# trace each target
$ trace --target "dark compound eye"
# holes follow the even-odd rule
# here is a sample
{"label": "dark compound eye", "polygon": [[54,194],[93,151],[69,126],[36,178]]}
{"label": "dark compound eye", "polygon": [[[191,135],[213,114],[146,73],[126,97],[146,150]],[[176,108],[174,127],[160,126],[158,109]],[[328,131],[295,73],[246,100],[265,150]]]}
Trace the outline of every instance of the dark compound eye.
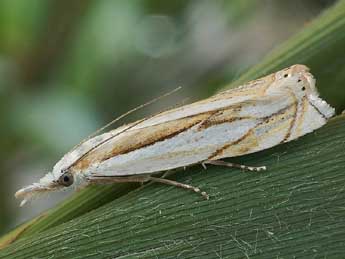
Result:
{"label": "dark compound eye", "polygon": [[284,74],[285,79],[287,76],[288,78],[288,74]]}
{"label": "dark compound eye", "polygon": [[306,89],[304,86],[300,89],[303,91],[307,90]]}
{"label": "dark compound eye", "polygon": [[67,187],[73,184],[74,180],[74,178],[72,174],[68,172],[64,173],[59,179],[59,183],[62,185]]}

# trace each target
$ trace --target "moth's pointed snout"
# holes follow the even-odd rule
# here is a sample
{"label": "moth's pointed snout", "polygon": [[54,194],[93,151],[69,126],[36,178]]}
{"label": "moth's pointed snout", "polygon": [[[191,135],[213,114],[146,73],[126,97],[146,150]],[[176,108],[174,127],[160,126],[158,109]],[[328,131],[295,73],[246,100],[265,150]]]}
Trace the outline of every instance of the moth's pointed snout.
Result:
{"label": "moth's pointed snout", "polygon": [[23,189],[18,190],[15,194],[15,198],[18,199],[22,199],[22,201],[20,203],[20,207],[22,207],[30,200],[28,199],[30,198],[26,197],[25,192]]}
{"label": "moth's pointed snout", "polygon": [[32,184],[32,185],[25,187],[19,190],[15,193],[15,198],[19,199],[23,199],[22,200],[20,204],[21,208],[23,206],[30,200],[37,195],[45,190],[44,188],[37,184]]}
{"label": "moth's pointed snout", "polygon": [[15,194],[15,198],[19,199],[23,199],[20,205],[21,206],[25,205],[26,203],[36,197],[48,192],[53,191],[59,188],[59,185],[52,178],[51,174],[49,172],[45,177],[41,178],[39,182],[38,183],[34,183],[28,186],[22,188],[18,190]]}
{"label": "moth's pointed snout", "polygon": [[23,188],[19,190],[15,193],[15,198],[18,199],[22,199],[21,204],[20,202],[20,207],[24,206],[32,197],[33,192],[33,188],[30,186]]}

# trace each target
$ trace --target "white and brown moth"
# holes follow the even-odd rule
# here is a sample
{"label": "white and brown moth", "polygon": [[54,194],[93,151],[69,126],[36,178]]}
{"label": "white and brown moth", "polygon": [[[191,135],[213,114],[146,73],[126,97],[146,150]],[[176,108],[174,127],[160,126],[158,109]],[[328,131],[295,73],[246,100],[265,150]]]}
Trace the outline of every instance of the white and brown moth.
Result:
{"label": "white and brown moth", "polygon": [[155,181],[189,189],[199,193],[208,199],[208,194],[193,186],[154,176],[155,173],[196,164],[209,164],[230,166],[257,171],[266,167],[252,167],[234,164],[222,161],[221,159],[243,155],[263,150],[298,138],[324,125],[334,113],[334,109],[320,98],[315,87],[315,80],[307,67],[303,65],[294,65],[290,67],[256,80],[247,83],[235,89],[224,91],[204,100],[166,111],[154,116],[140,120],[86,140],[69,152],[56,164],[51,172],[47,174],[38,182],[17,191],[15,197],[23,199],[21,205],[39,194],[62,189],[75,185],[94,183],[136,182]]}

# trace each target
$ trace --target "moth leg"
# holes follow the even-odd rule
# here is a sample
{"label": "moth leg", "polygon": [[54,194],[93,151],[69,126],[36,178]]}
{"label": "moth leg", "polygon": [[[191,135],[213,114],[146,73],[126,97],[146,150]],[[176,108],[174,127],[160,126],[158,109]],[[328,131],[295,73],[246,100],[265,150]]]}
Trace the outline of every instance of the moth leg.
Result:
{"label": "moth leg", "polygon": [[130,182],[136,182],[143,183],[148,181],[157,182],[174,186],[194,191],[194,192],[199,193],[207,200],[209,199],[209,195],[205,192],[196,187],[171,180],[162,178],[154,177],[148,175],[144,175],[142,176],[133,176],[123,177],[101,176],[95,176],[87,178],[87,179],[89,183],[104,184]]}
{"label": "moth leg", "polygon": [[167,172],[166,170],[160,178],[166,178],[173,174],[175,172],[171,171],[168,170]]}
{"label": "moth leg", "polygon": [[205,171],[206,169],[207,171],[207,166],[206,165],[207,161],[202,162],[201,164]]}
{"label": "moth leg", "polygon": [[259,172],[260,171],[266,170],[266,166],[255,167],[238,164],[229,162],[227,162],[220,160],[207,160],[203,162],[202,161],[202,165],[205,169],[205,164],[217,165],[222,166],[232,167],[246,170],[251,171]]}
{"label": "moth leg", "polygon": [[157,182],[170,185],[177,187],[186,189],[191,190],[196,193],[200,193],[203,197],[203,198],[207,200],[209,199],[209,195],[206,192],[202,191],[197,187],[192,186],[187,184],[185,184],[175,181],[167,179],[162,178],[152,177],[150,175],[149,180],[150,180],[154,182]]}

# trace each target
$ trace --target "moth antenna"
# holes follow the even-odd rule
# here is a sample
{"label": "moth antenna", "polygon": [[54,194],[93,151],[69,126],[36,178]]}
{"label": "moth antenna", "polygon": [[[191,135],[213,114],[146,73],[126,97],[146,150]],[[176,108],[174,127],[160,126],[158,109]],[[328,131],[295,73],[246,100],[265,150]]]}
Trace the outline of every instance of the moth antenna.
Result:
{"label": "moth antenna", "polygon": [[77,145],[74,148],[78,147],[86,141],[95,136],[118,121],[131,114],[136,111],[141,109],[158,101],[178,91],[183,88],[180,86],[171,91],[155,98],[130,110],[119,116],[105,125],[94,132],[84,139]]}

